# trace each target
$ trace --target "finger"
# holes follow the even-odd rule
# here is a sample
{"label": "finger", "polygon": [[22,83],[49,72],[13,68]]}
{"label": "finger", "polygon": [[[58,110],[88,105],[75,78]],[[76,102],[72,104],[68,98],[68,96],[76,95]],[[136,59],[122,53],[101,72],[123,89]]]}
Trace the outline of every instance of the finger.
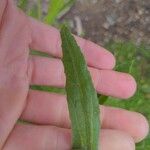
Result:
{"label": "finger", "polygon": [[132,137],[126,133],[118,130],[103,129],[102,131],[101,129],[100,143],[101,141],[100,149],[103,150],[135,150],[135,145],[134,141]]}
{"label": "finger", "polygon": [[[66,97],[63,95],[54,94],[45,92],[33,91],[32,89],[29,93],[28,102],[26,107],[22,115],[21,119],[34,123],[40,124],[44,124],[57,126],[65,128],[70,128],[71,123],[69,118],[69,114],[68,110]],[[135,140],[135,141],[139,141],[141,140],[147,135],[148,131],[148,124],[146,120],[141,114],[133,112],[131,112],[121,109],[114,108],[103,106],[101,106],[101,111],[100,116],[102,128],[108,128],[112,129],[121,130],[130,134]]]}
{"label": "finger", "polygon": [[[15,150],[47,150],[45,149],[57,150],[61,149],[62,150],[70,150],[71,148],[71,132],[69,129],[65,129],[52,126],[46,126],[28,125],[17,125],[11,134],[3,150],[10,150],[8,149]],[[111,147],[111,150],[121,150],[119,149],[126,150],[135,150],[135,147],[133,139],[128,135],[120,131],[106,130],[101,129],[101,131],[100,138],[101,140],[100,144],[99,149],[106,150],[110,149]]]}
{"label": "finger", "polygon": [[[116,72],[111,70],[101,70],[95,69],[90,67],[89,69],[92,76],[93,82],[97,91],[98,92],[102,94],[120,98],[128,98],[132,96],[135,93],[136,89],[136,83],[134,79],[129,74]],[[33,64],[34,70],[33,68],[32,83],[30,84],[48,85],[60,87],[64,87],[65,85],[65,79],[64,68],[62,63],[61,60],[57,59],[48,58],[40,57],[36,57],[38,56],[34,57],[33,58]]]}
{"label": "finger", "polygon": [[[61,42],[60,34],[58,30],[50,26],[44,24],[33,19],[30,19],[31,28],[32,32],[32,42],[30,46],[33,50],[34,49],[46,52],[56,57],[62,57]],[[109,52],[103,48],[91,42],[78,37],[75,38],[83,51],[85,58],[87,61],[89,66],[90,66],[101,69],[112,69],[115,65],[115,59],[113,55]]]}
{"label": "finger", "polygon": [[[26,65],[27,59],[26,55],[28,54],[26,47],[27,41],[23,40],[28,36],[28,33],[26,33],[26,17],[21,15],[19,12],[17,12],[12,0],[7,0],[4,2],[5,1],[0,1],[0,6],[2,9],[2,5],[6,2],[7,4],[5,7],[5,11],[3,13],[2,22],[0,28],[0,150],[3,145],[4,144],[6,139],[13,128],[21,113],[25,104],[26,97],[27,95],[29,82],[27,76],[27,67]],[[1,8],[0,11],[2,11]]]}

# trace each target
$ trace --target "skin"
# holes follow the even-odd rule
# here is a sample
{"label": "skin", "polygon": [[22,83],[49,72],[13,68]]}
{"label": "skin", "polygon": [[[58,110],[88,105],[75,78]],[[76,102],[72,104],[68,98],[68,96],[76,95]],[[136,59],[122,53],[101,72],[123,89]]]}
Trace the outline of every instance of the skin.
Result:
{"label": "skin", "polygon": [[[61,95],[50,93],[30,90],[28,86],[32,84],[47,85],[61,87],[65,87],[65,77],[62,63],[60,59],[62,56],[60,35],[58,30],[35,20],[24,15],[24,13],[17,9],[11,0],[1,0],[0,3],[0,149],[3,150],[55,150],[71,150],[71,135],[70,122],[65,95]],[[115,65],[115,59],[113,55],[103,48],[89,41],[76,37],[76,39],[82,49],[90,70],[94,85],[98,93],[100,93],[124,99],[131,97],[136,92],[136,83],[133,77],[129,74],[117,72],[112,70]],[[148,133],[149,128],[145,117],[138,113],[111,107],[101,106],[101,122],[102,128],[100,136],[101,146],[100,145],[101,150],[135,150],[135,143],[144,139]],[[46,58],[38,56],[33,56],[29,55],[29,48],[46,52],[56,57],[54,58]],[[26,124],[16,123],[20,119],[31,122],[31,124]]]}

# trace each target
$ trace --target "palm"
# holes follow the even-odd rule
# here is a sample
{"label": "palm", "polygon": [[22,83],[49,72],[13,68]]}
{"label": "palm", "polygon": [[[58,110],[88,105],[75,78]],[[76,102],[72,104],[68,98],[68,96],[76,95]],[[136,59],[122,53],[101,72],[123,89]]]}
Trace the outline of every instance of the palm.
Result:
{"label": "palm", "polygon": [[[40,50],[46,52],[59,58],[61,57],[61,47],[59,33],[56,29],[47,26],[32,19],[26,17],[13,6],[10,0],[2,17],[0,14],[0,20],[2,22],[0,29],[0,47],[1,51],[0,60],[0,71],[1,77],[0,81],[1,87],[0,94],[2,98],[0,102],[0,128],[4,129],[0,137],[0,149],[6,141],[4,148],[4,150],[14,149],[43,150],[49,149],[53,150],[58,149],[70,149],[71,142],[70,139],[70,122],[67,107],[66,97],[62,95],[30,90],[29,89],[29,84],[48,85],[60,87],[65,87],[65,77],[62,63],[60,59],[45,58],[38,56],[29,56],[29,48]],[[78,42],[84,51],[85,57],[88,63],[89,67],[95,87],[99,93],[101,93],[121,98],[129,98],[135,91],[136,85],[134,79],[130,76],[126,74],[116,72],[111,70],[114,66],[115,62],[114,57],[106,50],[92,43],[76,37]],[[145,120],[141,115],[123,110],[103,106],[101,109],[101,116],[102,130],[101,134],[102,144],[102,149],[109,149],[109,144],[112,148],[111,141],[120,143],[119,145],[127,149],[134,146],[132,142],[124,145],[118,138],[123,138],[129,140],[131,135],[136,142],[140,140],[147,134],[147,124]],[[18,124],[16,123],[19,118],[35,124],[26,125]],[[0,7],[5,8],[5,1],[2,1]],[[142,122],[140,127],[138,125],[138,121]],[[143,125],[144,131],[139,128]],[[119,137],[114,140],[115,134]],[[130,121],[130,125],[126,124]],[[0,9],[0,12],[5,9]]]}

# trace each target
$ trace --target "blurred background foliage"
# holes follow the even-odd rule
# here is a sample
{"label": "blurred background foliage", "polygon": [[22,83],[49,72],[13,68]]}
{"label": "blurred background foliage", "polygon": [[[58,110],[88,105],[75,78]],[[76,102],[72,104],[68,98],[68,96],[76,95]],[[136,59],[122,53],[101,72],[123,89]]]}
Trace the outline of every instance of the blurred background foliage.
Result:
{"label": "blurred background foliage", "polygon": [[[113,40],[106,43],[105,42],[105,47],[112,52],[115,56],[117,60],[117,62],[115,70],[125,72],[132,74],[135,78],[138,84],[138,89],[135,95],[129,100],[122,101],[118,99],[115,98],[102,96],[102,103],[104,103],[104,105],[109,105],[111,106],[124,108],[129,110],[134,111],[140,112],[146,116],[150,124],[150,47],[149,45],[145,43],[141,43],[138,45],[131,41],[127,42],[123,42],[113,41]],[[43,13],[42,8],[42,0],[36,0],[36,1],[33,6],[29,4],[29,0],[18,0],[18,7],[19,7],[24,10],[27,14],[50,25],[53,25],[59,28],[61,24],[59,21],[59,18],[68,12],[72,6],[75,2],[74,0],[49,0],[47,4],[48,4],[46,13]],[[42,86],[35,85],[31,86],[32,89],[41,90],[52,92],[55,92],[63,94],[66,91],[63,89],[59,89],[54,87]],[[139,150],[149,150],[150,148],[150,134],[145,140],[138,144],[137,145],[136,149]],[[35,51],[32,50],[32,54],[35,55],[40,55],[44,56],[49,57],[49,54],[45,54]]]}

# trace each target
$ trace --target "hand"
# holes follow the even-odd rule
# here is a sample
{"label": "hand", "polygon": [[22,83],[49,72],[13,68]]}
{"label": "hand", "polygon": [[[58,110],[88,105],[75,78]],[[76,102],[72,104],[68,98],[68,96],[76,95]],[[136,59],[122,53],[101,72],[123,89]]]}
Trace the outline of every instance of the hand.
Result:
{"label": "hand", "polygon": [[[0,3],[0,99],[0,150],[67,150],[71,149],[71,138],[70,121],[67,107],[66,96],[38,91],[29,90],[29,84],[48,85],[60,87],[65,87],[65,77],[62,63],[59,58],[62,56],[61,47],[61,42],[59,32],[54,28],[43,24],[33,19],[27,17],[13,5],[12,0],[1,0]],[[135,143],[140,141],[148,134],[148,124],[145,118],[140,113],[131,112],[121,109],[103,106],[101,106],[101,122],[102,128],[100,136],[102,150],[134,150]],[[115,59],[111,53],[89,41],[76,37],[78,43],[84,51],[84,54],[89,66],[94,85],[98,93],[100,93],[120,98],[127,98],[133,95],[136,89],[136,84],[134,79],[129,74],[121,73],[112,70],[115,65]],[[57,58],[46,58],[38,56],[29,56],[29,48],[46,52],[56,57]],[[21,124],[16,122],[19,119],[33,123],[31,124]]]}

